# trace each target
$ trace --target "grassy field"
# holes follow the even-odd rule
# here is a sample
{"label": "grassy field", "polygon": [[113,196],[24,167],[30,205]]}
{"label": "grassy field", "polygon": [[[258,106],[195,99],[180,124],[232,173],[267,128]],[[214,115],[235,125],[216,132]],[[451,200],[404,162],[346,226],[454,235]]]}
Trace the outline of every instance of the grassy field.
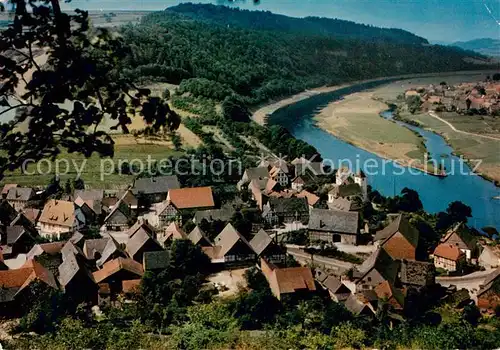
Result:
{"label": "grassy field", "polygon": [[[479,159],[483,161],[478,168],[479,172],[496,181],[500,181],[500,141],[493,140],[467,135],[453,131],[449,126],[427,114],[418,114],[412,115],[409,113],[401,113],[401,117],[418,121],[425,128],[440,134],[447,139],[447,141],[457,154],[463,155],[466,159]],[[494,136],[500,136],[499,132],[484,132],[490,127],[478,121],[471,121],[471,118],[476,118],[478,117],[460,116],[449,113],[438,113],[441,117],[454,125],[457,129],[465,131]],[[458,119],[466,119],[464,120],[456,120]]]}
{"label": "grassy field", "polygon": [[[494,180],[500,181],[500,141],[492,140],[465,134],[453,131],[449,126],[435,118],[427,114],[420,114],[400,113],[401,117],[417,121],[426,128],[444,136],[457,154],[461,154],[468,159],[481,159],[482,163],[479,168],[479,172]],[[374,98],[389,102],[396,102],[397,96],[408,89],[431,84],[438,84],[442,81],[452,84],[457,84],[461,82],[472,82],[484,80],[487,73],[474,75],[456,75],[443,77],[423,78],[397,81],[374,90],[373,95]],[[454,125],[458,130],[485,135],[500,137],[500,119],[486,116],[469,116],[459,115],[455,113],[437,113],[440,117]]]}
{"label": "grassy field", "polygon": [[385,158],[396,159],[404,163],[413,159],[423,160],[425,151],[422,139],[409,130],[383,118],[378,114],[389,108],[386,104],[372,99],[373,92],[363,92],[346,96],[343,100],[332,103],[322,110],[316,117],[319,126],[338,137],[359,147],[375,153]]}
{"label": "grassy field", "polygon": [[[149,155],[152,160],[159,160],[181,154],[181,152],[176,152],[167,146],[155,144],[142,144],[132,143],[131,140],[119,140],[115,146],[115,154],[113,159],[107,158],[101,159],[99,156],[95,155],[87,159],[80,155],[64,153],[60,155],[55,162],[44,161],[40,162],[38,166],[33,165],[27,166],[27,174],[23,174],[19,171],[8,173],[0,184],[11,183],[16,183],[21,186],[37,186],[46,185],[54,175],[57,161],[59,164],[59,172],[64,173],[60,178],[64,182],[68,179],[74,179],[77,174],[77,169],[83,169],[81,177],[87,186],[94,188],[117,189],[122,189],[133,182],[133,175],[121,175],[117,173],[112,173],[113,165],[116,169],[120,161],[125,161],[130,162],[134,160],[134,164],[143,163],[146,168]],[[131,138],[128,136],[124,136],[120,138]],[[33,172],[37,173],[33,175],[27,175]],[[63,163],[66,159],[68,163]],[[65,165],[69,163],[69,168]]]}

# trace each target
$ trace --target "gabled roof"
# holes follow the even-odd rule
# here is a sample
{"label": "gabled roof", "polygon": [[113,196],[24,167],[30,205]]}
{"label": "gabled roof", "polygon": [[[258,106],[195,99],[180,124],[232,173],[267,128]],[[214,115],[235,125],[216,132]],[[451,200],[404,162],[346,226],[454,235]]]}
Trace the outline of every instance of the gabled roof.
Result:
{"label": "gabled roof", "polygon": [[96,283],[100,283],[107,278],[120,271],[124,270],[136,275],[140,278],[144,273],[143,268],[141,264],[131,259],[127,259],[119,257],[119,258],[106,262],[102,267],[102,269],[97,271],[93,273],[94,278]]}
{"label": "gabled roof", "polygon": [[23,235],[28,235],[29,237],[29,234],[24,227],[25,226],[16,225],[14,226],[7,226],[5,230],[6,230],[6,243],[9,245],[15,244]]}
{"label": "gabled roof", "polygon": [[69,241],[76,245],[76,244],[80,243],[84,239],[84,235],[81,233],[77,231],[69,238]]}
{"label": "gabled roof", "polygon": [[41,215],[38,222],[52,225],[63,226],[69,228],[73,227],[74,223],[76,219],[75,212],[75,206],[73,202],[51,199],[45,205]]}
{"label": "gabled roof", "polygon": [[400,213],[390,224],[383,229],[377,232],[375,236],[375,241],[383,240],[382,245],[398,232],[400,232],[412,246],[416,248],[418,244],[419,237],[419,233],[417,229],[413,227],[405,217]]}
{"label": "gabled roof", "polygon": [[252,168],[247,168],[245,171],[248,181],[269,178],[269,174],[268,169],[267,167],[256,167]]}
{"label": "gabled roof", "polygon": [[335,276],[331,275],[329,275],[323,280],[325,281],[321,282],[324,286],[326,288],[332,293],[335,294],[342,292],[343,293],[350,292],[350,290],[344,285],[340,279]]}
{"label": "gabled roof", "polygon": [[149,235],[153,236],[155,232],[155,230],[153,226],[149,224],[149,222],[145,220],[138,220],[133,226],[128,229],[126,233],[129,237],[133,236],[136,232],[142,229],[148,233]]}
{"label": "gabled roof", "polygon": [[397,309],[404,309],[404,303],[405,299],[403,293],[399,290],[395,288],[392,284],[387,281],[385,281],[377,285],[374,290],[376,294],[379,299],[384,299],[389,300],[392,298],[396,301],[390,304]]}
{"label": "gabled roof", "polygon": [[110,260],[112,256],[116,253],[120,251],[119,246],[119,245],[114,239],[112,236],[109,236],[109,239],[106,244],[102,252],[101,251],[101,256],[96,262],[96,266],[101,266],[109,260]]}
{"label": "gabled roof", "polygon": [[380,247],[368,257],[355,272],[355,278],[358,280],[362,280],[365,276],[367,274],[374,269],[386,280],[392,283],[394,283],[398,274],[399,266],[398,262],[392,259],[390,255],[381,247]]}
{"label": "gabled roof", "polygon": [[152,242],[157,245],[160,251],[161,247],[157,241],[153,239],[151,235],[147,231],[142,228],[141,227],[138,231],[129,238],[126,244],[126,250],[129,256],[132,258],[149,242]]}
{"label": "gabled roof", "polygon": [[79,262],[75,254],[70,254],[65,255],[63,262],[58,266],[59,274],[59,281],[62,286],[65,287],[70,283],[77,274],[81,271],[92,281],[94,281],[93,275],[90,272],[84,265]]}
{"label": "gabled roof", "polygon": [[249,188],[249,189],[253,191],[251,192],[260,191],[266,194],[272,192],[278,183],[278,182],[274,180],[269,178],[264,178],[266,179],[254,179],[250,181]]}
{"label": "gabled roof", "polygon": [[474,250],[476,246],[476,238],[470,231],[466,224],[462,223],[457,223],[454,227],[450,228],[440,242],[443,243],[447,243],[454,236],[463,243],[458,248]]}
{"label": "gabled roof", "polygon": [[74,202],[78,207],[82,208],[87,207],[94,213],[98,215],[100,215],[102,211],[102,206],[100,201],[96,200],[84,200],[80,197],[77,197]]}
{"label": "gabled roof", "polygon": [[69,256],[71,255],[84,257],[85,259],[85,256],[82,250],[71,242],[72,241],[67,241],[61,250],[62,257],[63,261]]}
{"label": "gabled roof", "polygon": [[369,313],[373,314],[374,312],[373,311],[368,304],[364,303],[358,299],[358,296],[354,294],[351,294],[347,299],[344,304],[347,309],[353,314],[355,315],[359,315],[363,313]]}
{"label": "gabled roof", "polygon": [[53,274],[50,271],[46,269],[40,264],[32,260],[28,260],[21,268],[12,270],[6,270],[0,271],[0,302],[12,301],[18,293],[35,280],[39,280],[54,288],[58,288]]}
{"label": "gabled roof", "polygon": [[52,243],[47,243],[37,244],[33,246],[31,250],[27,253],[26,259],[28,260],[32,259],[36,256],[37,256],[41,255],[45,253],[49,255],[54,255],[61,254],[61,251],[65,244],[65,242],[50,242]]}
{"label": "gabled roof", "polygon": [[7,195],[10,189],[15,188],[19,185],[15,184],[5,184],[3,188],[2,189],[1,194],[3,195]]}
{"label": "gabled roof", "polygon": [[479,257],[480,262],[484,262],[493,266],[497,266],[500,265],[500,258],[490,247],[485,245]]}
{"label": "gabled roof", "polygon": [[145,252],[143,258],[143,266],[146,271],[151,270],[156,270],[168,268],[170,259],[170,255],[169,251],[163,250],[160,251]]}
{"label": "gabled roof", "polygon": [[170,238],[175,239],[188,239],[188,237],[186,233],[180,228],[176,222],[172,222],[165,230],[166,235],[165,236],[165,240],[169,240]]}
{"label": "gabled roof", "polygon": [[327,204],[329,209],[331,210],[348,211],[353,211],[358,209],[358,206],[355,201],[345,198],[340,197],[338,198],[334,198],[333,201],[329,201]]}
{"label": "gabled roof", "polygon": [[191,188],[173,189],[168,192],[168,200],[178,209],[208,208],[215,206],[211,187],[194,187],[196,188]]}
{"label": "gabled roof", "polygon": [[120,199],[113,207],[113,208],[109,213],[104,220],[104,223],[108,222],[113,216],[118,211],[122,213],[125,217],[130,218],[131,218],[131,212],[129,206]]}
{"label": "gabled roof", "polygon": [[203,231],[197,226],[190,232],[189,236],[188,234],[188,239],[192,241],[195,245],[199,244],[203,246],[211,246],[212,244]]}
{"label": "gabled roof", "polygon": [[172,189],[179,189],[181,186],[177,177],[178,176],[159,176],[161,177],[141,178],[136,179],[132,191],[134,194],[143,193],[147,195],[151,194],[155,194],[168,193]]}
{"label": "gabled roof", "polygon": [[92,260],[96,259],[95,258],[95,254],[98,253],[100,257],[101,256],[107,244],[110,239],[108,236],[107,238],[91,239],[89,239],[85,240],[83,247],[83,252],[87,259]]}
{"label": "gabled roof", "polygon": [[292,268],[275,269],[276,279],[280,290],[280,294],[289,293],[293,293],[298,290],[307,289],[310,291],[315,291],[316,287],[314,281],[310,268],[306,267],[290,267]]}
{"label": "gabled roof", "polygon": [[500,268],[497,268],[486,277],[477,295],[479,296],[483,294],[487,291],[490,290],[495,282],[499,278],[500,274]]}
{"label": "gabled roof", "polygon": [[90,190],[76,190],[74,191],[74,195],[75,199],[79,197],[85,201],[89,200],[96,201],[101,201],[104,197],[104,190],[100,189],[92,189]]}
{"label": "gabled roof", "polygon": [[318,202],[320,198],[314,194],[309,192],[305,190],[302,191],[297,194],[298,199],[299,198],[306,198],[309,206],[313,206]]}
{"label": "gabled roof", "polygon": [[249,249],[253,251],[253,250],[249,243],[232,225],[233,224],[228,223],[218,236],[214,240],[215,245],[221,247],[218,252],[220,257],[224,257],[235,245],[239,241],[244,243]]}
{"label": "gabled roof", "polygon": [[278,299],[283,294],[294,293],[301,290],[315,291],[316,287],[314,279],[310,268],[304,267],[278,268],[264,259],[261,259],[261,263],[263,267],[263,272],[269,284],[271,289]]}
{"label": "gabled roof", "polygon": [[456,261],[458,260],[466,254],[457,247],[449,244],[442,243],[436,247],[433,253],[433,255],[444,258],[449,260]]}
{"label": "gabled roof", "polygon": [[22,212],[22,213],[31,223],[36,224],[38,221],[41,212],[39,209],[29,208],[24,208]]}
{"label": "gabled roof", "polygon": [[273,241],[271,237],[269,236],[267,232],[262,229],[260,229],[257,234],[253,237],[249,243],[252,248],[257,255],[260,255]]}
{"label": "gabled roof", "polygon": [[221,209],[214,209],[210,210],[198,211],[195,214],[194,218],[194,222],[199,223],[204,219],[210,222],[218,220],[221,221],[228,221],[231,219],[235,212],[235,210],[231,208],[223,208]]}
{"label": "gabled roof", "polygon": [[335,232],[354,234],[357,234],[358,230],[358,226],[359,214],[356,212],[348,212],[325,209],[317,209],[313,208],[310,213],[309,224],[309,229],[318,231]]}
{"label": "gabled roof", "polygon": [[9,200],[28,201],[34,197],[35,193],[35,192],[32,188],[20,187],[14,187],[16,188],[12,188],[8,191],[6,199]]}
{"label": "gabled roof", "polygon": [[133,207],[138,205],[138,200],[136,196],[131,189],[127,189],[124,193],[119,196],[119,198],[122,202],[130,207]]}

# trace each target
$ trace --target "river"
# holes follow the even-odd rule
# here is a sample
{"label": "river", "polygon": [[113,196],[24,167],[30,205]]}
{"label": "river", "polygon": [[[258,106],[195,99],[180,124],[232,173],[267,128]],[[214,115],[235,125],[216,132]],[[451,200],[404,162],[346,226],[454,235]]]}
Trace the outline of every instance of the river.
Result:
{"label": "river", "polygon": [[[281,125],[290,131],[293,136],[314,146],[321,154],[324,159],[328,159],[337,164],[343,160],[349,160],[354,168],[361,168],[367,175],[369,184],[385,196],[393,196],[400,193],[403,188],[407,187],[417,191],[426,211],[433,213],[445,210],[450,202],[461,201],[472,208],[473,217],[468,221],[471,225],[479,229],[486,226],[493,226],[500,230],[500,201],[492,198],[500,195],[500,190],[492,183],[473,173],[468,165],[461,159],[452,154],[453,150],[440,135],[405,123],[397,122],[403,127],[407,127],[418,133],[423,137],[431,158],[438,160],[443,163],[449,175],[444,178],[436,177],[415,169],[403,168],[398,164],[384,159],[374,154],[356,147],[317,127],[313,118],[318,112],[328,104],[349,94],[380,86],[391,80],[381,81],[355,85],[332,92],[316,95],[279,109],[269,116],[268,125]],[[388,119],[392,119],[392,112],[386,111],[381,116]]]}

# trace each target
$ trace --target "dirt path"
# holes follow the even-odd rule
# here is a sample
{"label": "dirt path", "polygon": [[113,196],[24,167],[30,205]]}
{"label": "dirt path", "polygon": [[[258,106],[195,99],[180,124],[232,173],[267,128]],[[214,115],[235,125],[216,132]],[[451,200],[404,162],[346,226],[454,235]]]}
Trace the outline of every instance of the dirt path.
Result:
{"label": "dirt path", "polygon": [[454,131],[458,133],[464,134],[476,137],[484,138],[493,140],[500,141],[500,138],[491,136],[472,133],[457,129],[454,125],[438,116],[434,111],[429,111],[428,114],[432,117],[439,120],[447,125]]}

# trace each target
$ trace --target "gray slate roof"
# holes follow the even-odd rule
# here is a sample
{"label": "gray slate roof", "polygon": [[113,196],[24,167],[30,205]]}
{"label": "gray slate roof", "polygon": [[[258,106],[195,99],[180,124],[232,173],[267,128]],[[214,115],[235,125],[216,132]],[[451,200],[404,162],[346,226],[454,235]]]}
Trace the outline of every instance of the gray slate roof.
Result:
{"label": "gray slate roof", "polygon": [[81,242],[84,238],[84,235],[81,233],[77,231],[70,237],[69,241],[76,245],[77,244]]}
{"label": "gray slate roof", "polygon": [[385,241],[389,239],[397,232],[400,232],[408,241],[412,246],[417,247],[419,238],[419,233],[417,229],[412,226],[404,216],[400,214],[387,226],[383,229],[377,232],[374,239],[377,241],[381,240]]}
{"label": "gray slate roof", "polygon": [[143,265],[145,271],[152,270],[164,269],[169,266],[170,254],[168,251],[155,251],[151,252],[145,252],[143,258]]}
{"label": "gray slate roof", "polygon": [[206,221],[210,222],[218,220],[222,221],[226,221],[226,222],[230,220],[235,212],[236,211],[232,208],[225,208],[221,209],[218,209],[198,211],[195,214],[194,218],[194,222],[199,224],[203,219],[208,220]]}
{"label": "gray slate roof", "polygon": [[110,238],[108,236],[107,238],[93,239],[91,239],[85,240],[83,248],[83,252],[87,259],[92,260],[94,260],[95,254],[95,253],[99,253],[102,257],[102,254]]}
{"label": "gray slate roof", "polygon": [[380,247],[368,257],[357,270],[354,271],[354,278],[361,280],[369,272],[373,269],[377,270],[381,274],[384,279],[388,281],[392,284],[395,282],[398,273],[399,267],[399,263],[391,258],[391,256],[381,247]]}
{"label": "gray slate roof", "polygon": [[357,234],[358,230],[358,224],[359,214],[356,212],[349,212],[325,209],[319,209],[313,208],[310,213],[309,224],[309,229],[317,231],[334,232],[353,234]]}
{"label": "gray slate roof", "polygon": [[155,241],[145,229],[142,227],[136,231],[129,239],[126,244],[126,250],[130,257],[132,257],[137,254],[141,248],[145,245],[150,241],[155,242],[158,246],[158,250],[162,249],[159,243]]}
{"label": "gray slate roof", "polygon": [[253,237],[249,243],[252,248],[257,255],[260,255],[273,241],[271,237],[269,236],[267,232],[262,229],[260,229],[257,234]]}
{"label": "gray slate roof", "polygon": [[435,269],[434,264],[426,262],[410,260],[402,260],[401,264],[400,277],[401,282],[405,284],[409,284],[419,286],[424,286],[432,284],[434,283]]}
{"label": "gray slate roof", "polygon": [[369,308],[368,306],[359,300],[358,299],[356,295],[353,294],[349,296],[349,297],[345,302],[344,304],[347,309],[352,313],[355,315],[358,315],[362,313],[365,308]]}
{"label": "gray slate roof", "polygon": [[221,233],[215,238],[215,244],[221,247],[219,252],[219,256],[222,257],[226,255],[235,245],[239,240],[248,246],[250,250],[254,251],[253,250],[248,241],[229,223],[228,223]]}
{"label": "gray slate roof", "polygon": [[154,194],[167,193],[171,189],[177,189],[181,188],[181,186],[177,177],[178,176],[172,175],[174,176],[165,176],[146,178],[139,178],[135,180],[134,186],[132,190],[134,194],[140,193],[149,194]]}
{"label": "gray slate roof", "polygon": [[6,237],[7,235],[6,243],[10,245],[16,243],[23,235],[27,233],[24,227],[19,225],[15,225],[17,226],[7,226],[6,229]]}
{"label": "gray slate roof", "polygon": [[32,188],[18,187],[14,187],[16,188],[11,188],[8,193],[6,199],[9,200],[14,200],[27,201],[31,199],[35,194],[34,190]]}
{"label": "gray slate roof", "polygon": [[199,244],[203,246],[212,246],[212,244],[203,231],[197,226],[188,234],[188,239],[192,241],[195,245]]}
{"label": "gray slate roof", "polygon": [[87,275],[90,280],[94,281],[92,273],[86,268],[83,264],[79,263],[77,257],[73,254],[67,254],[61,265],[60,264],[58,268],[59,272],[59,281],[61,285],[65,287],[79,272],[81,270]]}

